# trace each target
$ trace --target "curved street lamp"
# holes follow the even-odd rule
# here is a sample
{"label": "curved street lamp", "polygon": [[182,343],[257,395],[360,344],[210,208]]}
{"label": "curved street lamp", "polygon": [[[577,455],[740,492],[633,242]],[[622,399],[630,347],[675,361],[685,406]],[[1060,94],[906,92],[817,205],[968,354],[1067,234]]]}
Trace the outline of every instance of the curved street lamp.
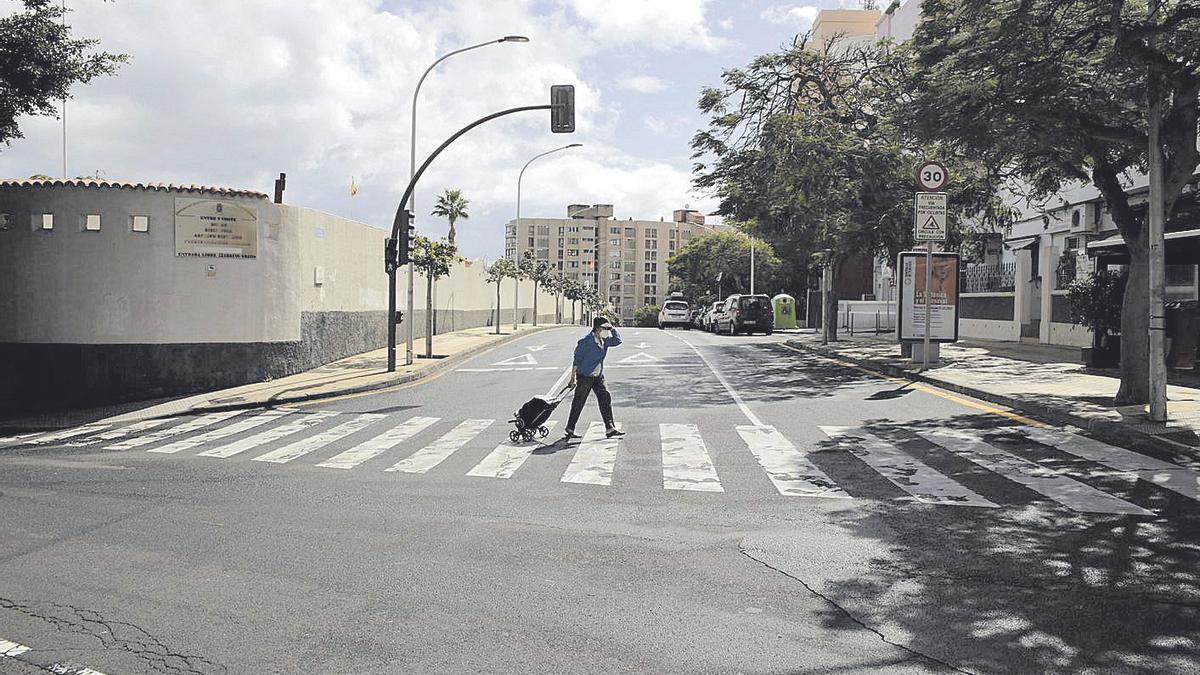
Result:
{"label": "curved street lamp", "polygon": [[[582,147],[582,143],[572,143],[536,155],[526,162],[519,173],[517,185],[516,212],[515,229],[516,227],[518,240],[520,235],[520,224],[521,184],[525,170],[536,160],[559,151],[578,147]],[[514,293],[514,333],[518,327],[519,287],[519,281],[516,282]],[[536,325],[536,295],[534,299],[535,309],[533,320],[534,325]],[[535,245],[534,252],[535,260],[537,250]],[[519,263],[519,260],[513,262]]]}
{"label": "curved street lamp", "polygon": [[[449,52],[436,59],[424,72],[419,80],[413,95],[412,110],[410,148],[410,182],[415,174],[416,168],[416,146],[417,102],[419,91],[426,77],[438,64],[452,56],[489,45],[509,42],[514,43],[526,43],[530,41],[528,37],[517,35],[509,35],[500,38],[480,43]],[[413,329],[414,323],[412,319],[413,309],[414,265],[410,262],[407,266],[408,287],[407,292],[407,310],[409,319],[406,340],[406,365],[411,365],[413,361],[414,334]],[[409,211],[415,214],[415,193],[410,196],[408,207]],[[395,321],[395,316],[390,316],[389,321]]]}

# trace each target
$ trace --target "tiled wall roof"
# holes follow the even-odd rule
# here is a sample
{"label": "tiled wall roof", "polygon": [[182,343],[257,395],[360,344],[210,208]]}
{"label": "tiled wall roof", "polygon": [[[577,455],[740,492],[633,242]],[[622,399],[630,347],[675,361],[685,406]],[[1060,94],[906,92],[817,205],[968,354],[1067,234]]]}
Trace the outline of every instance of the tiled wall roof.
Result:
{"label": "tiled wall roof", "polygon": [[257,191],[202,185],[178,185],[166,183],[148,183],[86,179],[0,179],[0,188],[8,188],[62,186],[100,188],[169,191],[192,193],[207,193],[234,197],[267,198],[266,194]]}

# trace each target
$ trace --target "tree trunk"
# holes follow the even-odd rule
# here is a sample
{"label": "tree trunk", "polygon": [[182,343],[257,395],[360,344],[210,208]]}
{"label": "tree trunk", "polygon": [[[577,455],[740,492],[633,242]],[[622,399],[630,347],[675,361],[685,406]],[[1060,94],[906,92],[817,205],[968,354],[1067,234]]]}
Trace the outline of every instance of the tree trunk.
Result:
{"label": "tree trunk", "polygon": [[427,305],[426,338],[426,358],[432,358],[432,346],[433,336],[432,332],[433,320],[433,305],[432,298],[433,278],[431,274],[427,278]]}
{"label": "tree trunk", "polygon": [[499,336],[501,332],[500,328],[501,320],[501,286],[500,281],[497,281],[496,302],[496,327],[495,334]]}
{"label": "tree trunk", "polygon": [[838,342],[837,330],[837,323],[838,301],[836,290],[839,277],[840,259],[830,262],[828,269],[823,273],[823,282],[827,284],[827,293],[823,285],[822,330],[822,343]]}
{"label": "tree trunk", "polygon": [[1148,363],[1149,359],[1149,301],[1148,294],[1149,272],[1149,251],[1148,228],[1143,227],[1133,245],[1127,245],[1131,258],[1128,270],[1128,277],[1122,304],[1121,335],[1120,387],[1114,402],[1118,405],[1131,405],[1149,403]]}
{"label": "tree trunk", "polygon": [[537,316],[538,318],[537,310],[538,290],[539,284],[535,279],[535,284],[533,298],[533,313],[532,324],[535,328],[537,325]]}

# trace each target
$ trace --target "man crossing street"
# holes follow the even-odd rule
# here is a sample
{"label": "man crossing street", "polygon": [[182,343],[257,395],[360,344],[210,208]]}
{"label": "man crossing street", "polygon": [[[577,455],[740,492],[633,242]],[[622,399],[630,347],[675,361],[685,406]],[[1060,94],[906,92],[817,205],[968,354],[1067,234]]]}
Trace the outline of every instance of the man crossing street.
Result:
{"label": "man crossing street", "polygon": [[574,353],[570,384],[575,390],[568,421],[565,431],[565,437],[568,441],[580,437],[575,432],[575,427],[590,392],[595,392],[602,418],[606,428],[606,437],[611,438],[625,435],[615,425],[611,404],[611,396],[606,387],[603,371],[604,361],[609,348],[620,345],[622,341],[619,333],[605,318],[598,317],[593,320],[593,330],[578,341]]}

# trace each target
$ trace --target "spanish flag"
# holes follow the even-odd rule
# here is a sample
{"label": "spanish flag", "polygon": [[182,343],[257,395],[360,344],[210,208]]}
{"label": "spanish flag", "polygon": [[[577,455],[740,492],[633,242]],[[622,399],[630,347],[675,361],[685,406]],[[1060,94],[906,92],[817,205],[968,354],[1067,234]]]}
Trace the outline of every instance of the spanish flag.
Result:
{"label": "spanish flag", "polygon": [[350,195],[355,196],[358,191],[354,177],[352,176],[350,187]]}

